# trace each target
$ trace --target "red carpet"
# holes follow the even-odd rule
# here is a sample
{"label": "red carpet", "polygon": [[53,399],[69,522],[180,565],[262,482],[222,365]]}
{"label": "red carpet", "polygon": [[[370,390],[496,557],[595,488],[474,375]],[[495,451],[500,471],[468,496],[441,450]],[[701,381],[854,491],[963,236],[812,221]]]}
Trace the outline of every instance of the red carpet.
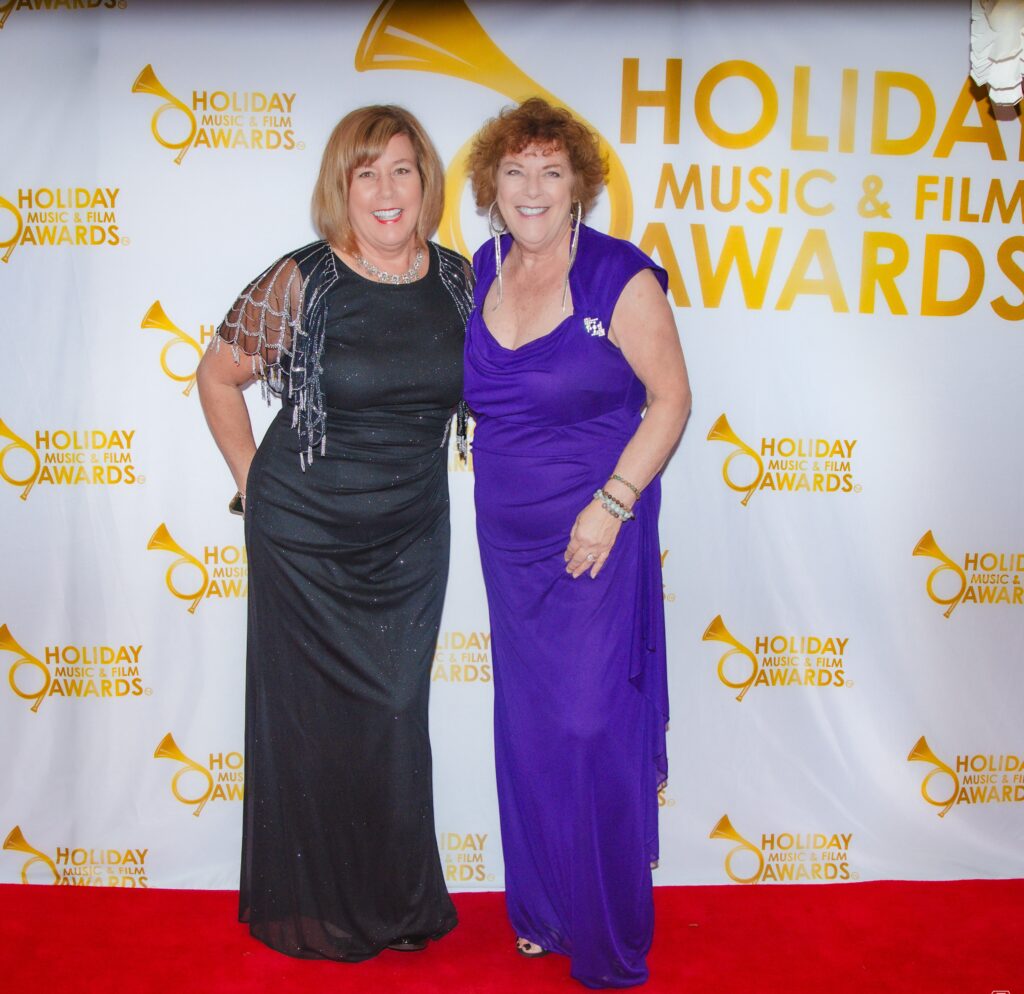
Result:
{"label": "red carpet", "polygon": [[[100,890],[9,885],[0,888],[0,988],[7,994],[115,994],[256,994],[429,994],[571,994],[585,989],[569,978],[567,961],[554,955],[532,962],[514,954],[500,894],[456,895],[462,923],[449,937],[418,954],[388,952],[364,964],[288,960],[250,939],[246,929],[233,921],[236,895],[228,892]],[[651,978],[643,994],[911,994],[1024,994],[1024,880],[935,883],[892,882],[809,886],[728,886],[656,889],[657,932],[650,960]]]}

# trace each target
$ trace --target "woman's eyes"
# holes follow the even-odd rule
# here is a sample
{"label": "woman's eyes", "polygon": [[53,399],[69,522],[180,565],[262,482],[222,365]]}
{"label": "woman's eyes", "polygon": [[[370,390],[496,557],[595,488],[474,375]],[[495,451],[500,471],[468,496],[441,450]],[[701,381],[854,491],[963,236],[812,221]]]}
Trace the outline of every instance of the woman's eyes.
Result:
{"label": "woman's eyes", "polygon": [[[361,179],[372,179],[376,178],[377,173],[373,170],[367,169],[356,172],[356,178]],[[402,166],[403,167],[398,167],[393,171],[393,175],[403,176],[411,174],[411,168]]]}
{"label": "woman's eyes", "polygon": [[[543,176],[550,178],[561,178],[562,174],[560,170],[556,169],[544,170]],[[507,167],[504,172],[504,175],[509,176],[520,176],[524,173],[517,167]]]}

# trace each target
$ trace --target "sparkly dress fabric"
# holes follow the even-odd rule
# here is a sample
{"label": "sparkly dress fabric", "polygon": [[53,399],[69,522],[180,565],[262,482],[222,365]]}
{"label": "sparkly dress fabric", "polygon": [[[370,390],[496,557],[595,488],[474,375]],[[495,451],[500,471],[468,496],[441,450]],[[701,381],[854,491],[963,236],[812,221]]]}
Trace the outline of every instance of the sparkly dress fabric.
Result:
{"label": "sparkly dress fabric", "polygon": [[[292,956],[356,961],[370,957],[400,937],[438,937],[456,926],[456,912],[446,890],[434,830],[428,715],[429,674],[437,638],[448,569],[449,537],[446,436],[452,409],[461,396],[461,357],[465,327],[440,263],[443,250],[431,245],[429,272],[415,284],[385,285],[363,278],[331,256],[325,263],[334,273],[320,305],[326,308],[319,376],[327,443],[303,471],[287,386],[290,373],[286,357],[279,372],[286,400],[259,447],[248,475],[245,526],[249,571],[243,843],[239,916],[266,945]],[[243,336],[231,343],[250,355],[280,358],[269,335],[243,337],[256,287],[266,299],[275,274],[251,285],[232,311]],[[466,282],[459,257],[448,252],[447,271]]]}
{"label": "sparkly dress fabric", "polygon": [[[614,307],[624,286],[639,270],[651,268],[664,288],[666,275],[632,245],[583,227],[570,282],[574,312],[547,335],[511,351],[491,335],[481,308],[495,274],[494,250],[488,243],[475,255],[476,306],[468,324],[465,349],[465,397],[477,420],[473,445],[478,535],[491,620],[495,689],[495,749],[508,913],[516,934],[571,958],[571,975],[590,987],[626,987],[647,980],[645,957],[653,937],[652,862],[657,859],[657,790],[666,777],[665,728],[668,715],[661,567],[657,523],[661,492],[656,479],[634,507],[636,521],[624,523],[599,578],[570,578],[562,558],[575,518],[614,471],[619,456],[639,424],[647,393],[619,350],[606,339]],[[503,238],[503,256],[512,243]]]}

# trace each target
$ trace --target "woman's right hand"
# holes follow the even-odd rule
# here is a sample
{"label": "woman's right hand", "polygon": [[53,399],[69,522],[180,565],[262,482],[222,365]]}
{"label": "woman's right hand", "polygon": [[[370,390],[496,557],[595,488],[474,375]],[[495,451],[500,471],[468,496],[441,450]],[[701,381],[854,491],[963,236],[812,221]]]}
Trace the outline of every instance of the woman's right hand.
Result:
{"label": "woman's right hand", "polygon": [[612,516],[595,499],[579,513],[573,526],[564,556],[567,572],[575,579],[589,569],[591,578],[596,578],[607,560],[623,522]]}

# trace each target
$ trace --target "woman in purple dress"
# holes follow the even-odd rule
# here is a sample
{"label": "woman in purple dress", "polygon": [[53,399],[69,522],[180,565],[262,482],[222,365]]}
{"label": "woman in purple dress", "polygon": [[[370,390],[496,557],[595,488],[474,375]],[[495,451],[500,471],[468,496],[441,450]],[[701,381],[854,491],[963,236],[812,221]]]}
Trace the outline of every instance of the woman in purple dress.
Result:
{"label": "woman in purple dress", "polygon": [[496,758],[508,910],[521,954],[533,957],[554,951],[571,957],[572,976],[591,987],[623,987],[643,983],[653,930],[651,863],[657,859],[657,789],[667,776],[665,729],[668,711],[658,517],[660,494],[657,476],[679,438],[691,404],[686,369],[665,291],[667,275],[636,247],[588,228],[580,221],[603,185],[605,170],[596,135],[563,110],[532,98],[487,123],[476,138],[469,165],[477,203],[488,211],[494,238],[475,255],[476,297],[466,337],[465,397],[477,418],[474,447],[478,533],[490,611],[495,669]]}

